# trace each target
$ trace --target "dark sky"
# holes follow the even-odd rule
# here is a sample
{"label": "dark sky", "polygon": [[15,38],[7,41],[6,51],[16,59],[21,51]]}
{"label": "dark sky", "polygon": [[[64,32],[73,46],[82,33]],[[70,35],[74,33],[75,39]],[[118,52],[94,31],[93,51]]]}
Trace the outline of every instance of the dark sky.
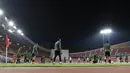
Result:
{"label": "dark sky", "polygon": [[62,47],[66,49],[70,49],[71,52],[83,51],[101,47],[102,45],[102,37],[99,33],[101,29],[108,27],[112,28],[114,32],[111,35],[111,43],[114,44],[127,41],[130,40],[129,35],[130,37],[130,15],[129,2],[124,3],[124,2],[106,0],[104,1],[100,1],[96,0],[91,2],[78,0],[71,1],[71,0],[60,1],[56,0],[51,0],[53,1],[47,0],[0,0],[0,4],[1,8],[5,11],[6,16],[14,20],[18,27],[22,29],[26,36],[27,36],[34,41],[42,45],[47,48],[53,48],[54,43],[58,37],[62,37]]}

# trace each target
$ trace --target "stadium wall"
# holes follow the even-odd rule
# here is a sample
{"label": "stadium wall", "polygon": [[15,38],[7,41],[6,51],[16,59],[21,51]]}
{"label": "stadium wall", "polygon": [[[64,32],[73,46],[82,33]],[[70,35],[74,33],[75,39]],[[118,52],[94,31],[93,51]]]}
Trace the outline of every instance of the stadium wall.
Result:
{"label": "stadium wall", "polygon": [[[111,49],[115,51],[112,53],[114,57],[115,53],[121,52],[119,53],[125,53],[125,52],[129,53],[130,51],[130,41],[126,42],[125,42],[118,44],[113,45],[112,44]],[[70,56],[74,58],[80,57],[87,56],[90,54],[98,53],[99,54],[103,55],[104,53],[103,52],[103,48],[97,48],[99,49],[89,50],[91,51],[78,52],[74,53],[70,53]]]}

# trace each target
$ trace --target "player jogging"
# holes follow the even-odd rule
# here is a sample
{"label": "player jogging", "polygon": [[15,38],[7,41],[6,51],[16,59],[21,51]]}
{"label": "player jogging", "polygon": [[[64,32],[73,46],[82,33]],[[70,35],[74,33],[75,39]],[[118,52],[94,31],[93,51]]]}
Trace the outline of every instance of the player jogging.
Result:
{"label": "player jogging", "polygon": [[129,54],[125,53],[125,62],[128,63],[128,55]]}
{"label": "player jogging", "polygon": [[99,63],[102,63],[102,55],[99,55]]}
{"label": "player jogging", "polygon": [[111,51],[110,46],[111,46],[108,42],[108,40],[105,45],[104,43],[104,47],[105,57],[105,64],[107,62],[111,63],[110,53]]}
{"label": "player jogging", "polygon": [[35,59],[38,53],[37,48],[38,44],[37,44],[33,46],[32,53],[32,62],[35,62]]}
{"label": "player jogging", "polygon": [[60,62],[59,63],[61,64],[61,50],[62,50],[61,45],[61,41],[60,37],[57,41],[57,43],[56,41],[54,46],[55,52],[55,56],[54,57],[53,64],[54,64],[57,56],[59,56],[59,60]]}

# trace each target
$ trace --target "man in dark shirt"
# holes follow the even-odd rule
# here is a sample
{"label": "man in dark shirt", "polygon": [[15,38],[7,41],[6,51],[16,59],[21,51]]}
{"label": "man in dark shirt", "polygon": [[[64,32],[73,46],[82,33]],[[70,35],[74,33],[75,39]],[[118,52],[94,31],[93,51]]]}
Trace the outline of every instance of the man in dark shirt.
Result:
{"label": "man in dark shirt", "polygon": [[124,61],[122,60],[123,54],[120,54],[119,57],[120,63],[121,63]]}
{"label": "man in dark shirt", "polygon": [[38,54],[37,47],[38,49],[38,44],[37,44],[33,46],[32,53],[32,62],[35,62],[35,59]]}
{"label": "man in dark shirt", "polygon": [[111,54],[110,56],[111,49],[110,48],[111,46],[108,42],[108,40],[106,44],[104,44],[104,48],[105,58],[105,62],[109,61],[107,62],[111,63],[111,57],[110,59]]}
{"label": "man in dark shirt", "polygon": [[95,54],[94,53],[93,60],[94,58],[93,63],[97,63],[98,61],[98,56],[99,55]]}
{"label": "man in dark shirt", "polygon": [[102,63],[102,55],[99,55],[99,63]]}
{"label": "man in dark shirt", "polygon": [[41,57],[41,63],[45,63],[45,57],[43,57],[45,56]]}
{"label": "man in dark shirt", "polygon": [[128,57],[129,57],[127,53],[125,53],[125,62],[128,63]]}
{"label": "man in dark shirt", "polygon": [[61,45],[61,39],[59,38],[55,44],[54,46],[55,52],[54,60],[53,63],[55,63],[56,57],[59,56],[60,63],[61,65],[61,48],[62,50]]}

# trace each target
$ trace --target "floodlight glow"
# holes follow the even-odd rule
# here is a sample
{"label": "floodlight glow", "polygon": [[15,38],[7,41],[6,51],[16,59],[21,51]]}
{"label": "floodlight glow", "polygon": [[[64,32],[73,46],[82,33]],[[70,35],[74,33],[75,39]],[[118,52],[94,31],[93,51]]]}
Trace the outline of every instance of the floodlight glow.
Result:
{"label": "floodlight glow", "polygon": [[19,33],[20,35],[22,32],[20,29],[16,31]]}
{"label": "floodlight glow", "polygon": [[15,24],[11,21],[7,23],[10,25],[8,26],[13,26]]}
{"label": "floodlight glow", "polygon": [[5,17],[5,20],[8,21],[7,17]]}
{"label": "floodlight glow", "polygon": [[103,34],[107,34],[112,33],[112,30],[110,29],[103,29],[105,30],[101,30],[100,33]]}
{"label": "floodlight glow", "polygon": [[22,36],[25,34],[21,33]]}
{"label": "floodlight glow", "polygon": [[17,27],[15,26],[12,27],[15,29],[17,29]]}
{"label": "floodlight glow", "polygon": [[11,29],[7,30],[11,33],[13,33],[13,31]]}
{"label": "floodlight glow", "polygon": [[1,10],[0,11],[0,15],[3,15],[4,12]]}
{"label": "floodlight glow", "polygon": [[3,24],[2,25],[2,26],[5,30],[5,25]]}

